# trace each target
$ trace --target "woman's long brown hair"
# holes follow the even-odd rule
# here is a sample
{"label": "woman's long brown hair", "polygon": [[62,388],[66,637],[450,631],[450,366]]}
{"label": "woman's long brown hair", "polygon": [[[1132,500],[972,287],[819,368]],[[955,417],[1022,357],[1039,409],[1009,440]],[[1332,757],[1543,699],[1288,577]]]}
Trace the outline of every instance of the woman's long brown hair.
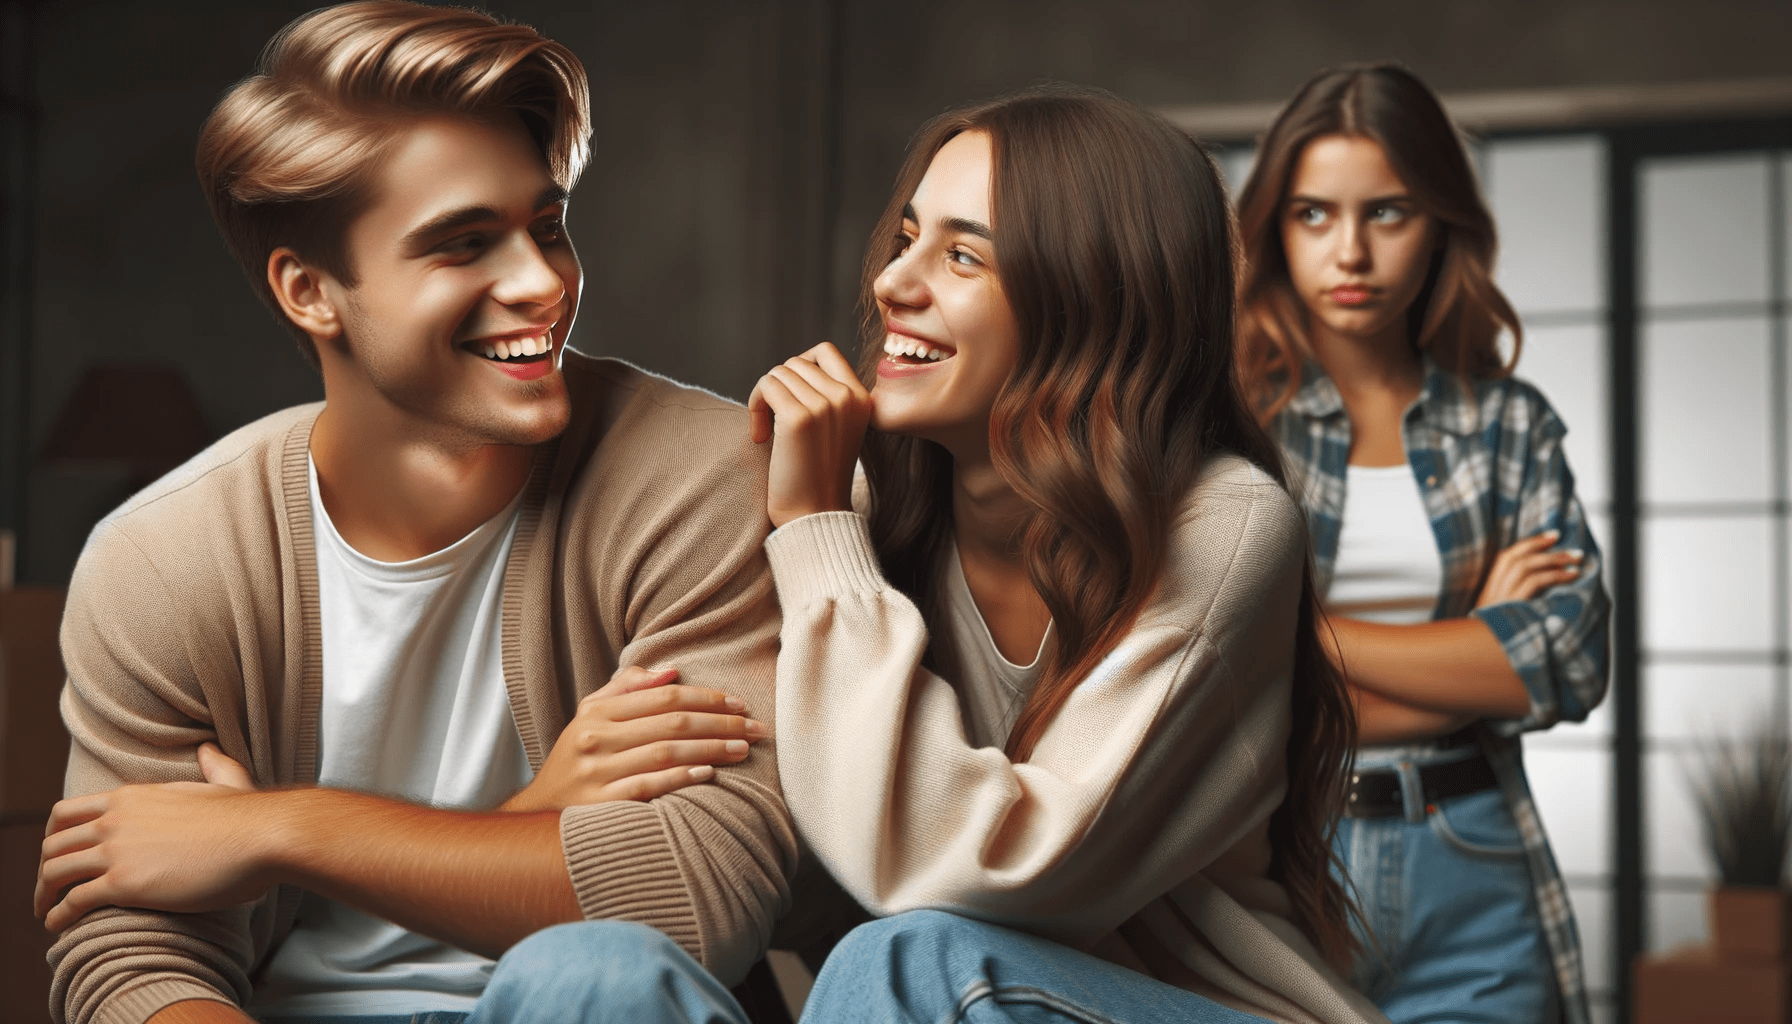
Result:
{"label": "woman's long brown hair", "polygon": [[[1419,209],[1434,218],[1442,228],[1442,247],[1434,257],[1428,281],[1408,313],[1408,338],[1416,349],[1429,349],[1440,366],[1463,377],[1497,378],[1510,375],[1522,343],[1522,328],[1511,306],[1492,280],[1496,243],[1494,223],[1482,199],[1462,142],[1435,96],[1414,74],[1395,64],[1373,64],[1324,69],[1307,82],[1280,113],[1259,145],[1256,162],[1238,200],[1238,220],[1245,261],[1239,292],[1238,367],[1244,391],[1265,424],[1287,405],[1299,388],[1304,364],[1314,358],[1307,332],[1307,308],[1292,288],[1282,240],[1283,207],[1295,168],[1306,146],[1317,137],[1335,134],[1362,136],[1378,143]],[[1502,355],[1498,342],[1502,327],[1514,336],[1510,358]]]}
{"label": "woman's long brown hair", "polygon": [[[989,427],[994,467],[1033,509],[1021,542],[1030,580],[1052,614],[1056,644],[1007,742],[1009,757],[1023,762],[1073,690],[1129,631],[1158,581],[1176,508],[1210,455],[1237,452],[1282,481],[1281,458],[1241,397],[1233,371],[1234,247],[1227,201],[1210,158],[1191,138],[1156,115],[1105,92],[1045,87],[940,115],[922,128],[899,174],[893,197],[874,231],[863,271],[861,373],[873,382],[884,330],[873,297],[873,282],[899,250],[902,214],[939,147],[962,131],[988,132],[995,152],[991,194],[998,272],[1022,339],[1018,363],[995,402]],[[1289,892],[1297,921],[1329,959],[1342,964],[1353,951],[1343,890],[1331,872],[1331,840],[1355,733],[1353,708],[1315,633],[1317,605],[1308,564],[1296,634],[1287,796],[1271,817],[1272,874]],[[952,527],[952,457],[934,442],[872,431],[862,453],[871,493],[870,530],[888,577],[936,620],[935,574]]]}

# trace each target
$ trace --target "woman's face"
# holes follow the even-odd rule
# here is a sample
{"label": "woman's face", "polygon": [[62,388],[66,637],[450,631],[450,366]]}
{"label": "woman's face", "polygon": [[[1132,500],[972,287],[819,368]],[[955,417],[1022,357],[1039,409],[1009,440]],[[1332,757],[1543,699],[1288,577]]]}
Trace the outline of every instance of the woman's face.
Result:
{"label": "woman's face", "polygon": [[1312,315],[1314,329],[1355,339],[1405,341],[1405,313],[1423,287],[1438,234],[1433,218],[1418,209],[1378,143],[1362,136],[1334,134],[1318,137],[1307,144],[1297,161],[1281,214],[1282,239],[1293,287]]}
{"label": "woman's face", "polygon": [[991,207],[993,149],[987,132],[965,132],[950,140],[936,153],[903,216],[899,253],[875,280],[874,294],[885,328],[883,359],[878,363],[873,424],[880,430],[935,440],[959,457],[987,453],[990,412],[999,391],[1016,365],[1019,347],[1017,326],[997,273]]}

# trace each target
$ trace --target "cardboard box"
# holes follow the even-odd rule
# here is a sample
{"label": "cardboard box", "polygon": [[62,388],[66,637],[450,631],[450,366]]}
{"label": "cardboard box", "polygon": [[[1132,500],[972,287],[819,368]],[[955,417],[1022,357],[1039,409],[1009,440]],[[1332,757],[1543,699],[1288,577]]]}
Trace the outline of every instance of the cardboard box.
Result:
{"label": "cardboard box", "polygon": [[10,823],[26,818],[44,821],[52,805],[60,798],[68,754],[68,738],[57,705],[65,677],[58,642],[66,591],[62,588],[22,587],[0,591],[0,823]]}
{"label": "cardboard box", "polygon": [[1738,963],[1719,960],[1711,947],[1682,947],[1666,954],[1638,957],[1634,969],[1634,1024],[1788,1024],[1792,1016],[1792,963]]}

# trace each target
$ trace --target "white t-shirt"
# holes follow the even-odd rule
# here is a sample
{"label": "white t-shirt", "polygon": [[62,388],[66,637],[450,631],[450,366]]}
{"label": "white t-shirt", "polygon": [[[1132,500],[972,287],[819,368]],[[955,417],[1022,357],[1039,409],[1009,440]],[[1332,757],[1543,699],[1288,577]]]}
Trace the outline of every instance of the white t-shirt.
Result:
{"label": "white t-shirt", "polygon": [[[520,498],[464,538],[436,553],[401,563],[378,562],[352,549],[338,534],[321,501],[314,464],[310,476],[322,635],[323,677],[318,748],[318,785],[369,792],[441,807],[489,810],[533,777],[512,716],[501,665],[501,604],[504,570],[515,531]],[[256,1014],[395,1014],[442,1010],[469,1011],[485,987],[494,962],[307,892],[293,930],[270,963],[250,1005]]]}
{"label": "white t-shirt", "polygon": [[1442,561],[1418,484],[1409,465],[1384,467],[1348,466],[1339,540],[1326,607],[1329,613],[1385,624],[1406,625],[1430,621],[1444,581]]}
{"label": "white t-shirt", "polygon": [[[1408,464],[1385,467],[1347,466],[1345,501],[1333,579],[1326,601],[1327,612],[1382,624],[1405,625],[1430,622],[1440,594],[1443,577],[1442,560],[1416,479]],[[1402,760],[1426,761],[1438,758],[1440,749],[1433,739],[1405,743],[1359,747],[1356,759],[1358,769],[1377,768]],[[1464,747],[1451,757],[1471,753]]]}

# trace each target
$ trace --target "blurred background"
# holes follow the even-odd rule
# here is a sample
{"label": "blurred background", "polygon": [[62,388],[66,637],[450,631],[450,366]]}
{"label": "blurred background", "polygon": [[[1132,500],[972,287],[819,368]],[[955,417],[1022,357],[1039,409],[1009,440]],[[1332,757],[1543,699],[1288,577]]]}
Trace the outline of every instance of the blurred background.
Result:
{"label": "blurred background", "polygon": [[[1433,84],[1467,130],[1503,239],[1499,278],[1527,325],[1519,374],[1541,385],[1571,427],[1568,453],[1610,564],[1616,599],[1613,693],[1587,723],[1528,738],[1528,768],[1575,902],[1599,1021],[1629,1020],[1628,966],[1634,954],[1704,939],[1703,893],[1712,880],[1684,773],[1692,740],[1787,713],[1792,574],[1788,527],[1788,292],[1792,290],[1792,3],[1736,0],[1366,0],[1358,3],[987,0],[894,4],[817,0],[675,0],[655,4],[497,0],[486,9],[535,26],[578,52],[591,76],[596,152],[569,218],[587,276],[573,344],[741,399],[769,365],[824,339],[853,343],[859,258],[909,137],[932,113],[1046,79],[1100,85],[1159,109],[1213,145],[1235,186],[1249,167],[1252,140],[1295,87],[1321,65],[1397,58]],[[247,287],[211,223],[191,170],[197,129],[222,91],[247,72],[264,42],[311,2],[12,0],[0,4],[0,528],[14,531],[17,581],[48,588],[64,584],[89,527],[128,493],[209,441],[272,410],[321,397],[320,383]]]}

